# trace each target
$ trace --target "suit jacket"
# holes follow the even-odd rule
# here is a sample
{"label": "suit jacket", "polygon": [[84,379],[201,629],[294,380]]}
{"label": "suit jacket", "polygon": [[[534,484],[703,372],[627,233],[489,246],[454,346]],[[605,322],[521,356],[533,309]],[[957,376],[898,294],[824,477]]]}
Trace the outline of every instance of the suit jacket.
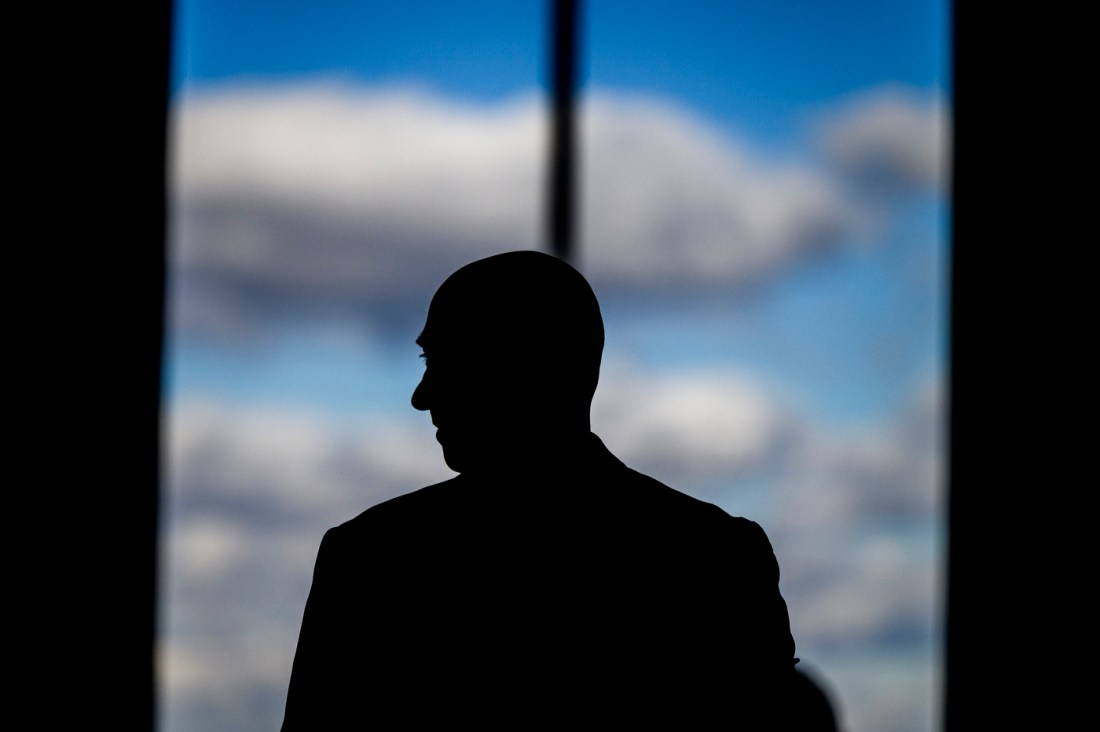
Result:
{"label": "suit jacket", "polygon": [[321,544],[292,672],[283,730],[349,728],[387,719],[416,724],[444,719],[506,724],[546,721],[653,719],[695,711],[703,720],[713,713],[770,714],[783,705],[781,691],[796,662],[786,606],[778,588],[779,568],[767,538],[757,524],[690,497],[624,466],[593,434],[584,448],[552,465],[517,474],[480,478],[464,475],[382,503],[326,533]]}

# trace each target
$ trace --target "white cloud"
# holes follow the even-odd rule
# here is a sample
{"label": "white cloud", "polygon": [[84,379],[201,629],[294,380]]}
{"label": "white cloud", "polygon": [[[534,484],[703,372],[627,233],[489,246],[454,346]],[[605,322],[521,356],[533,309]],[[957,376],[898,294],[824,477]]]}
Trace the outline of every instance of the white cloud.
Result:
{"label": "white cloud", "polygon": [[831,530],[853,530],[870,522],[903,522],[917,519],[932,520],[942,508],[943,476],[942,436],[944,432],[942,405],[943,395],[938,385],[923,385],[902,410],[884,424],[871,424],[843,433],[837,433],[826,426],[803,425],[804,432],[783,480],[784,522],[793,531],[800,531],[809,526],[827,527]]}
{"label": "white cloud", "polygon": [[354,318],[369,304],[397,300],[418,289],[430,292],[446,275],[468,260],[506,249],[531,248],[538,244],[543,115],[533,97],[490,108],[469,107],[410,90],[361,89],[322,84],[268,89],[241,88],[194,94],[177,103],[173,116],[172,154],[174,187],[173,252],[179,277],[183,324],[215,329],[228,313],[249,325],[273,312],[299,312],[332,307]]}
{"label": "white cloud", "polygon": [[[178,193],[184,201],[232,199],[267,202],[313,216],[392,225],[423,236],[443,234],[451,226],[464,238],[486,241],[485,247],[514,237],[531,227],[539,201],[539,164],[543,146],[543,114],[534,96],[503,105],[483,108],[467,106],[413,90],[362,89],[321,84],[284,88],[242,88],[187,96],[177,107],[173,152]],[[533,229],[513,245],[534,245],[537,231]],[[360,244],[371,253],[380,243],[367,239]],[[420,246],[446,247],[446,241],[430,240]]]}
{"label": "white cloud", "polygon": [[804,164],[766,160],[754,155],[750,146],[725,134],[668,100],[594,93],[584,107],[581,190],[584,252],[593,277],[628,285],[690,285],[724,283],[744,284],[773,275],[809,256],[838,247],[864,223],[854,202],[848,201],[840,182]]}
{"label": "white cloud", "polygon": [[216,511],[229,506],[271,522],[277,516],[298,523],[319,520],[329,526],[348,518],[372,504],[453,475],[437,460],[438,467],[423,457],[439,453],[427,419],[393,419],[364,428],[351,428],[334,423],[317,413],[301,409],[265,407],[235,408],[214,402],[184,403],[172,410],[168,428],[169,483],[186,487],[188,500],[206,502]]}
{"label": "white cloud", "polygon": [[644,375],[622,364],[609,363],[603,368],[592,411],[593,428],[616,454],[628,464],[640,470],[689,482],[715,475],[737,475],[758,471],[767,465],[783,447],[790,427],[789,415],[757,385],[740,374],[718,371],[680,372],[662,375]]}
{"label": "white cloud", "polygon": [[158,665],[165,689],[164,726],[167,730],[198,728],[271,729],[278,728],[299,626],[319,542],[325,530],[388,498],[453,476],[443,463],[427,420],[389,420],[352,428],[299,408],[243,407],[209,401],[174,403],[168,413],[162,605],[163,618]]}
{"label": "white cloud", "polygon": [[[397,300],[420,307],[442,279],[464,262],[499,251],[540,246],[547,137],[545,109],[534,95],[482,108],[411,89],[364,88],[317,83],[290,87],[236,88],[190,93],[174,106],[171,154],[173,177],[172,249],[177,326],[242,334],[277,314],[308,314],[328,310],[355,317]],[[877,92],[833,111],[821,137],[837,166],[829,170],[810,162],[768,159],[669,100],[619,96],[598,90],[588,95],[581,130],[581,261],[593,281],[630,289],[640,287],[750,286],[780,275],[804,260],[852,243],[879,220],[878,200],[852,197],[851,178],[890,173],[891,179],[928,182],[940,174],[943,145],[935,108],[900,91]]]}
{"label": "white cloud", "polygon": [[[939,568],[931,544],[917,551],[903,545],[899,538],[880,528],[877,533],[854,539],[850,537],[843,543],[815,543],[809,538],[806,546],[788,551],[781,543],[784,594],[791,608],[792,628],[801,648],[820,653],[857,646],[898,643],[927,643],[932,637],[937,621],[939,590]],[[810,568],[800,563],[810,546],[815,554],[828,547],[837,555],[825,561],[811,559]]]}
{"label": "white cloud", "polygon": [[[898,719],[931,718],[938,681],[937,659],[943,597],[943,542],[939,531],[943,507],[942,457],[938,437],[942,433],[941,392],[931,386],[918,392],[905,410],[887,420],[841,434],[823,425],[800,421],[800,436],[770,485],[776,505],[766,526],[782,570],[781,588],[788,604],[799,655],[820,669],[834,685],[854,729],[878,729],[881,715],[902,714]],[[889,671],[892,681],[884,686],[879,677]]]}
{"label": "white cloud", "polygon": [[841,171],[859,184],[864,192],[875,189],[891,193],[916,189],[941,188],[945,186],[950,152],[950,126],[949,113],[943,100],[937,96],[922,95],[901,86],[885,86],[866,91],[843,101],[825,113],[819,131],[821,144]]}

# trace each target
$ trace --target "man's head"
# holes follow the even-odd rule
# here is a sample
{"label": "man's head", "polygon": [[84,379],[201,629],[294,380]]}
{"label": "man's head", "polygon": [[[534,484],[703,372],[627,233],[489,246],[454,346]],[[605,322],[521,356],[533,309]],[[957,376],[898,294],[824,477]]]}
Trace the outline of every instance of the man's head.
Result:
{"label": "man's head", "polygon": [[446,280],[432,299],[424,329],[417,341],[425,351],[425,375],[413,395],[413,407],[431,412],[448,466],[460,472],[493,468],[492,463],[539,452],[545,444],[587,433],[589,409],[598,378],[604,336],[602,319],[596,297],[583,276],[565,262],[539,252],[519,251],[492,256],[462,267]]}

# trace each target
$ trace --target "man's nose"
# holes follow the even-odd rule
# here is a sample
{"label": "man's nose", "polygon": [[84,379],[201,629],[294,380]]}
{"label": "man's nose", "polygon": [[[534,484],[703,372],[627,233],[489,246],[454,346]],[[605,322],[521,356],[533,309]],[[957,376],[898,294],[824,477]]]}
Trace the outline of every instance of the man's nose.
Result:
{"label": "man's nose", "polygon": [[430,407],[429,401],[428,380],[428,375],[426,371],[412,395],[411,402],[414,409],[421,411],[427,411]]}

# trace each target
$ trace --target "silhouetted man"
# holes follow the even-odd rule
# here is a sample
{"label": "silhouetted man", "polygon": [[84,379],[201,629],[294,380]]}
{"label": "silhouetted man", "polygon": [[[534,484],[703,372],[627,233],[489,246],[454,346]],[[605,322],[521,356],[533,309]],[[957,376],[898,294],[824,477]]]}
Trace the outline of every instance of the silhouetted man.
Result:
{"label": "silhouetted man", "polygon": [[375,506],[326,534],[320,548],[290,683],[283,730],[473,722],[522,727],[538,723],[717,720],[734,728],[788,728],[793,706],[794,646],[773,552],[760,526],[667,487],[626,467],[590,432],[589,409],[598,378],[604,335],[600,308],[588,283],[574,268],[548,255],[525,251],[488,257],[459,269],[436,292],[419,339],[427,368],[411,400],[416,409],[430,412],[446,462],[459,476]]}

